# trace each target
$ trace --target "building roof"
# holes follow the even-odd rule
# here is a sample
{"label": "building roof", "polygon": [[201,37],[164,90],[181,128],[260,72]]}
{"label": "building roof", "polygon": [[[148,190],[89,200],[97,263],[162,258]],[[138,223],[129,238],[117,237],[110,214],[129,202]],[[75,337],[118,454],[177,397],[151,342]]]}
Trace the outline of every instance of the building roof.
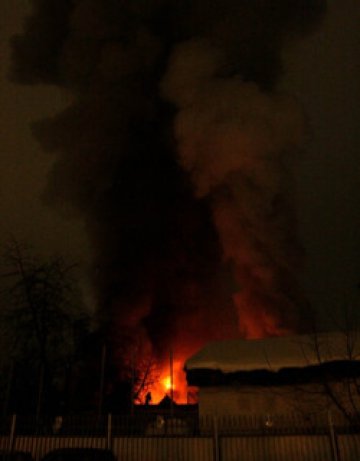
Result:
{"label": "building roof", "polygon": [[360,360],[360,336],[352,332],[348,334],[331,332],[333,333],[321,333],[314,335],[302,335],[248,340],[242,339],[211,342],[186,361],[185,366],[186,371],[205,370],[215,370],[224,373],[231,373],[261,370],[273,372],[288,368],[302,368],[337,361]]}

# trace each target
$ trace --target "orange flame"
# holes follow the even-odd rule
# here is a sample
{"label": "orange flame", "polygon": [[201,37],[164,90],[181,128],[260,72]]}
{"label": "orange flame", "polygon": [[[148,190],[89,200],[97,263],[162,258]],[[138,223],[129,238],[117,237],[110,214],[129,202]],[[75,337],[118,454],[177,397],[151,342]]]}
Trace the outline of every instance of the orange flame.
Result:
{"label": "orange flame", "polygon": [[169,376],[162,380],[162,384],[166,392],[171,392],[172,387],[174,387],[171,382],[171,377]]}
{"label": "orange flame", "polygon": [[[151,404],[157,404],[166,396],[170,397],[173,396],[174,401],[179,404],[184,404],[188,402],[188,388],[186,380],[186,375],[183,369],[184,364],[184,360],[177,359],[173,361],[173,382],[171,380],[169,363],[163,362],[157,366],[159,371],[158,377],[148,390],[151,394]],[[141,401],[145,400],[145,393],[139,397]]]}
{"label": "orange flame", "polygon": [[[150,374],[149,384],[137,396],[136,404],[147,403],[155,405],[161,402],[165,396],[172,397],[176,404],[197,403],[197,388],[190,388],[187,386],[186,375],[183,369],[186,360],[206,343],[206,337],[200,336],[195,339],[190,337],[188,342],[184,341],[181,345],[176,344],[174,350],[175,352],[172,369],[172,380],[170,374],[170,358],[154,363]],[[234,304],[238,312],[238,337],[249,339],[287,335],[293,330],[282,326],[282,322],[278,313],[271,309],[271,305],[267,308],[268,301],[265,296],[264,300],[258,295],[254,295],[253,291],[248,289],[234,294],[233,297]],[[150,343],[145,341],[144,353],[139,355],[153,357],[153,351]],[[224,333],[223,332],[215,339],[224,339]],[[210,333],[208,338],[211,339],[215,336]],[[149,392],[151,395],[151,400],[149,400]]]}
{"label": "orange flame", "polygon": [[160,376],[160,380],[159,384],[154,386],[152,390],[153,400],[154,403],[158,403],[166,394],[170,397],[173,395],[174,400],[178,403],[187,403],[187,385],[185,373],[183,370],[183,361],[178,360],[174,360],[173,367],[173,380],[171,380],[170,372],[168,364],[163,364]]}

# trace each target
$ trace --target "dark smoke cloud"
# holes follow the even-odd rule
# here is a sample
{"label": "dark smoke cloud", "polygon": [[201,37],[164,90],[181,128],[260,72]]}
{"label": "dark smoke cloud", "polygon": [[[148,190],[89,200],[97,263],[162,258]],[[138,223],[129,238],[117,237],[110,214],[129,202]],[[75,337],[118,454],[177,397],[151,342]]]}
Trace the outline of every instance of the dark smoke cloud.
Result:
{"label": "dark smoke cloud", "polygon": [[25,24],[24,33],[13,40],[14,55],[12,78],[21,83],[57,84],[71,92],[73,104],[57,116],[33,124],[35,136],[46,150],[55,152],[56,159],[44,197],[47,202],[68,209],[70,205],[86,221],[94,252],[94,279],[98,289],[99,317],[113,328],[117,336],[150,339],[153,348],[160,354],[171,342],[194,348],[204,340],[224,336],[277,334],[297,326],[301,303],[296,282],[299,258],[286,157],[299,149],[302,133],[302,113],[291,98],[276,93],[275,84],[281,70],[281,51],[284,44],[314,28],[326,9],[322,0],[245,0],[241,1],[167,0],[33,0],[33,14]]}

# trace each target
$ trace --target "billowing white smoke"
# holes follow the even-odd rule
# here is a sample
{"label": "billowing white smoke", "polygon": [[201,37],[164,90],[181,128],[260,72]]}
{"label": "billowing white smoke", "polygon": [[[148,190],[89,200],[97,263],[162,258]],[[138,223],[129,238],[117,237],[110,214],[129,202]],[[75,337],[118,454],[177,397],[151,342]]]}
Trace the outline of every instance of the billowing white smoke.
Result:
{"label": "billowing white smoke", "polygon": [[216,49],[204,40],[192,40],[178,46],[172,55],[168,69],[162,83],[163,94],[176,105],[179,111],[175,120],[175,133],[178,144],[179,163],[190,173],[198,197],[211,197],[213,217],[222,245],[224,259],[231,262],[238,289],[233,298],[237,309],[240,329],[246,337],[257,337],[284,333],[284,326],[291,328],[293,314],[297,309],[295,274],[298,270],[293,238],[294,229],[291,210],[291,179],[287,159],[298,152],[303,132],[303,118],[300,108],[293,99],[285,95],[261,91],[255,83],[242,81],[241,75],[225,76],[221,50]]}

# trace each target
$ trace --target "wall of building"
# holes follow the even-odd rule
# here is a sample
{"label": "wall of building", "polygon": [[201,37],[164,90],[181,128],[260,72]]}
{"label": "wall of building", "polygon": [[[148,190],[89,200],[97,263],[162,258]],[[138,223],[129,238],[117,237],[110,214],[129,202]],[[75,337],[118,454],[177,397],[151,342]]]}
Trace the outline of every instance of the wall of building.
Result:
{"label": "wall of building", "polygon": [[[323,386],[311,384],[299,387],[291,386],[268,387],[256,386],[224,386],[199,388],[199,412],[200,416],[215,415],[220,416],[244,414],[274,414],[294,412],[299,413],[312,413],[325,411],[334,406],[329,396],[324,390]],[[335,394],[340,395],[340,391],[338,388]]]}

